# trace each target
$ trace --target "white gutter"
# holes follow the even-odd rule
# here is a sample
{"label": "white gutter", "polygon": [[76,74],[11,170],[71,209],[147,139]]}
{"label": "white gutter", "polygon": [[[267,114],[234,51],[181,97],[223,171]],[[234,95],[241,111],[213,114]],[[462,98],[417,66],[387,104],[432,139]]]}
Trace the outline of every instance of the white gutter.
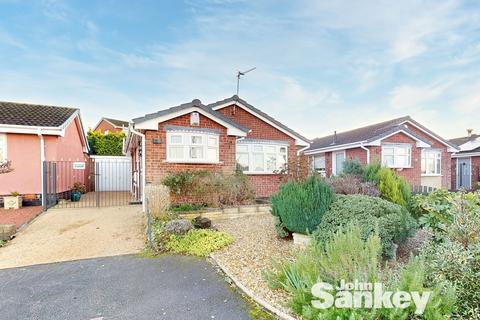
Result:
{"label": "white gutter", "polygon": [[297,155],[299,155],[305,150],[309,148],[311,146],[307,145],[309,146],[306,146],[302,148],[297,151]]}
{"label": "white gutter", "polygon": [[142,175],[140,176],[142,188],[142,209],[144,213],[146,210],[145,192],[145,188],[146,182],[145,184],[146,163],[146,146],[145,135],[137,131],[132,128],[130,128],[130,132],[138,136],[142,139],[141,146],[142,144]]}
{"label": "white gutter", "polygon": [[40,139],[40,160],[41,176],[41,180],[42,200],[42,207],[45,208],[46,202],[46,193],[44,179],[44,171],[45,151],[45,147],[44,138],[42,134],[41,129],[38,129],[38,133],[37,133]]}
{"label": "white gutter", "polygon": [[366,149],[367,155],[367,164],[370,164],[370,150],[363,145],[363,142],[360,146],[360,148],[364,149],[365,151]]}

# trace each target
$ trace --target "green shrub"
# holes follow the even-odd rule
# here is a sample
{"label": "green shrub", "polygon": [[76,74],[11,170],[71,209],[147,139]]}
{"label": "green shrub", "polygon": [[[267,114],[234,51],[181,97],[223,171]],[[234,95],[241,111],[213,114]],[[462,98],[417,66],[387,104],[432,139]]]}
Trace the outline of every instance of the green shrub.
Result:
{"label": "green shrub", "polygon": [[381,163],[378,161],[374,161],[369,164],[365,165],[363,169],[363,180],[367,182],[373,182],[377,185],[378,185],[379,179],[379,172],[381,168]]}
{"label": "green shrub", "polygon": [[[312,296],[311,291],[312,286],[320,281],[338,285],[341,280],[352,281],[356,279],[361,282],[375,282],[377,277],[379,258],[382,251],[379,237],[373,234],[368,237],[366,241],[362,239],[360,229],[355,226],[350,226],[346,229],[339,229],[332,239],[327,242],[325,246],[318,246],[312,245],[297,254],[294,261],[273,262],[273,271],[264,271],[264,276],[272,289],[281,288],[292,294],[292,298],[289,305],[295,313],[301,315],[306,319],[315,318],[321,312],[328,313],[334,310],[318,310],[311,307]],[[352,308],[344,312],[356,312]]]}
{"label": "green shrub", "polygon": [[183,254],[189,254],[203,257],[208,255],[212,252],[220,249],[234,242],[233,237],[227,233],[205,229],[194,229],[183,235],[171,235],[166,245],[167,249],[173,252]]}
{"label": "green shrub", "polygon": [[455,312],[456,318],[463,319],[480,319],[480,255],[478,250],[465,249],[461,243],[453,241],[446,241],[442,243],[437,243],[432,241],[429,245],[425,247],[421,254],[425,262],[428,284],[433,285],[437,283],[447,281],[455,286],[458,299]]}
{"label": "green shrub", "polygon": [[383,252],[385,256],[390,258],[394,257],[396,244],[404,240],[414,232],[416,225],[415,221],[406,209],[400,206],[379,198],[360,195],[347,195],[345,196],[338,196],[338,199],[331,205],[329,210],[327,211],[317,229],[313,234],[314,238],[321,244],[327,243],[337,231],[339,227],[343,227],[355,223],[361,228],[362,239],[366,239],[377,231],[382,241]]}
{"label": "green shrub", "polygon": [[392,309],[384,308],[379,311],[376,319],[449,319],[455,307],[456,296],[454,287],[448,281],[441,281],[432,284],[427,280],[428,272],[425,266],[424,260],[419,258],[411,258],[406,265],[400,265],[399,270],[393,275],[398,279],[394,279],[389,286],[389,290],[396,291],[417,292],[422,293],[427,291],[431,292],[427,305],[422,316],[414,316],[416,307],[413,302],[406,309],[396,308]]}
{"label": "green shrub", "polygon": [[279,192],[271,197],[271,202],[272,214],[278,218],[283,226],[291,232],[304,233],[312,232],[319,224],[324,214],[328,209],[330,205],[335,199],[335,194],[331,187],[322,179],[311,176],[307,180],[298,182],[292,181],[281,186]]}
{"label": "green shrub", "polygon": [[[400,265],[394,270],[381,266],[380,255],[382,251],[381,240],[378,235],[372,234],[364,241],[360,227],[350,226],[345,229],[339,229],[329,241],[323,246],[310,246],[296,254],[294,261],[274,261],[272,270],[263,272],[264,276],[272,289],[284,289],[291,294],[291,298],[288,305],[295,313],[305,319],[421,319],[448,319],[452,312],[455,301],[455,293],[453,288],[445,279],[428,286],[427,278],[428,272],[422,259],[412,259],[405,265]],[[382,282],[385,291],[416,291],[421,292],[432,291],[423,316],[419,317],[414,315],[415,307],[412,303],[407,309],[346,309],[333,307],[321,310],[313,308],[311,304],[313,297],[310,290],[314,284],[320,282],[326,282],[336,286],[341,280],[354,281],[355,279],[361,282]]]}
{"label": "green shrub", "polygon": [[381,168],[378,174],[379,180],[378,185],[381,195],[381,197],[391,202],[407,207],[410,201],[411,195],[411,190],[409,186],[405,180],[397,175],[394,171],[388,168]]}
{"label": "green shrub", "polygon": [[170,207],[170,210],[174,212],[178,212],[197,211],[202,210],[206,208],[206,206],[198,204],[194,204],[184,203],[182,204],[181,204],[173,206]]}
{"label": "green shrub", "polygon": [[186,170],[178,172],[172,172],[165,176],[162,183],[168,187],[173,193],[190,201],[196,201],[195,205],[204,205],[216,207],[221,206],[247,204],[252,203],[254,196],[254,191],[246,175],[240,172],[233,174],[225,174],[221,172],[216,172],[205,170]]}
{"label": "green shrub", "polygon": [[352,175],[362,177],[364,172],[363,173],[363,168],[361,164],[358,159],[348,159],[344,161],[342,175]]}
{"label": "green shrub", "polygon": [[121,132],[112,132],[104,134],[100,131],[89,130],[87,135],[87,139],[90,147],[91,153],[95,155],[102,155],[119,156],[123,155],[123,141],[125,137],[125,133]]}

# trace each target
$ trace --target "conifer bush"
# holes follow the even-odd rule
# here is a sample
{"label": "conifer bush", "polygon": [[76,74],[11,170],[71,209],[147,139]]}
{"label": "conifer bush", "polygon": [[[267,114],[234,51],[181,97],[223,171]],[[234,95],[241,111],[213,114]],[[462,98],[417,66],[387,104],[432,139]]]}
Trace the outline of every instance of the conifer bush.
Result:
{"label": "conifer bush", "polygon": [[311,176],[307,180],[298,182],[294,181],[289,182],[281,186],[279,192],[271,197],[271,202],[272,214],[279,218],[279,223],[290,232],[302,233],[305,234],[314,231],[319,224],[324,214],[335,199],[335,193],[331,187],[322,179],[317,177]]}
{"label": "conifer bush", "polygon": [[411,196],[411,190],[409,186],[405,180],[390,169],[388,168],[381,168],[378,173],[379,183],[378,181],[378,186],[381,193],[381,197],[391,202],[407,207],[409,204]]}
{"label": "conifer bush", "polygon": [[407,238],[412,235],[416,227],[416,223],[408,211],[403,207],[377,197],[371,197],[363,195],[340,195],[324,216],[316,231],[313,234],[316,241],[321,244],[327,243],[333,236],[338,229],[353,224],[357,224],[360,228],[363,240],[369,236],[377,231],[382,241],[383,253],[386,257],[392,258],[395,254],[395,245],[403,241]]}

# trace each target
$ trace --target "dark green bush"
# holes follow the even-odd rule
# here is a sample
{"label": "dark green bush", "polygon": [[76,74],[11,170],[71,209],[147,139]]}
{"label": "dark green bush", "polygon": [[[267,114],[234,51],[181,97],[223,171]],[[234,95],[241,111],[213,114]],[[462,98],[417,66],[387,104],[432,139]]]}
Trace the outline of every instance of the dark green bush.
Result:
{"label": "dark green bush", "polygon": [[359,177],[363,176],[363,168],[361,164],[358,159],[349,159],[344,162],[343,167],[342,175],[350,175],[359,176]]}
{"label": "dark green bush", "polygon": [[87,139],[91,150],[91,153],[95,155],[102,155],[119,156],[123,155],[123,141],[125,137],[125,133],[121,132],[112,132],[104,134],[100,131],[89,130],[87,135]]}
{"label": "dark green bush", "polygon": [[322,179],[317,177],[312,177],[300,182],[291,181],[281,186],[279,192],[271,197],[272,214],[278,218],[283,227],[292,232],[303,233],[313,232],[320,222],[324,214],[328,209],[330,205],[335,199],[335,194],[331,187]]}
{"label": "dark green bush", "polygon": [[323,244],[330,240],[339,227],[344,227],[353,223],[357,224],[360,228],[363,240],[373,233],[378,232],[382,242],[383,252],[386,257],[392,258],[395,254],[395,244],[404,240],[412,234],[416,227],[415,221],[404,207],[400,206],[379,198],[360,195],[346,195],[340,197],[331,205],[329,210],[325,214],[317,229],[313,234],[314,238],[318,243]]}
{"label": "dark green bush", "polygon": [[363,169],[363,180],[366,182],[373,182],[377,185],[378,185],[379,179],[379,172],[381,168],[381,163],[378,161],[374,161],[369,164],[365,165]]}

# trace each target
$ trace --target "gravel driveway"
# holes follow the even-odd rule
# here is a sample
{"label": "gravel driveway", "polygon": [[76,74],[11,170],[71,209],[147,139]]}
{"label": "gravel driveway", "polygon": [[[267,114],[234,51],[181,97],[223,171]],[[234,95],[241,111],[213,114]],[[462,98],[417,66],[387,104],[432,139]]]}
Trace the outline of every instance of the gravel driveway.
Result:
{"label": "gravel driveway", "polygon": [[205,260],[190,257],[172,256],[163,256],[156,259],[141,258],[130,255],[83,260],[0,270],[0,318],[5,319],[46,319],[50,320],[63,319],[101,320],[116,319],[161,319],[170,320],[213,319],[240,320],[249,319],[248,307],[240,295],[228,287],[226,283]]}
{"label": "gravel driveway", "polygon": [[143,216],[140,206],[126,206],[122,207],[100,208],[51,209],[38,217],[29,225],[21,231],[17,235],[7,246],[0,248],[0,269],[38,264],[98,257],[136,253],[142,250],[144,246],[144,235]]}

